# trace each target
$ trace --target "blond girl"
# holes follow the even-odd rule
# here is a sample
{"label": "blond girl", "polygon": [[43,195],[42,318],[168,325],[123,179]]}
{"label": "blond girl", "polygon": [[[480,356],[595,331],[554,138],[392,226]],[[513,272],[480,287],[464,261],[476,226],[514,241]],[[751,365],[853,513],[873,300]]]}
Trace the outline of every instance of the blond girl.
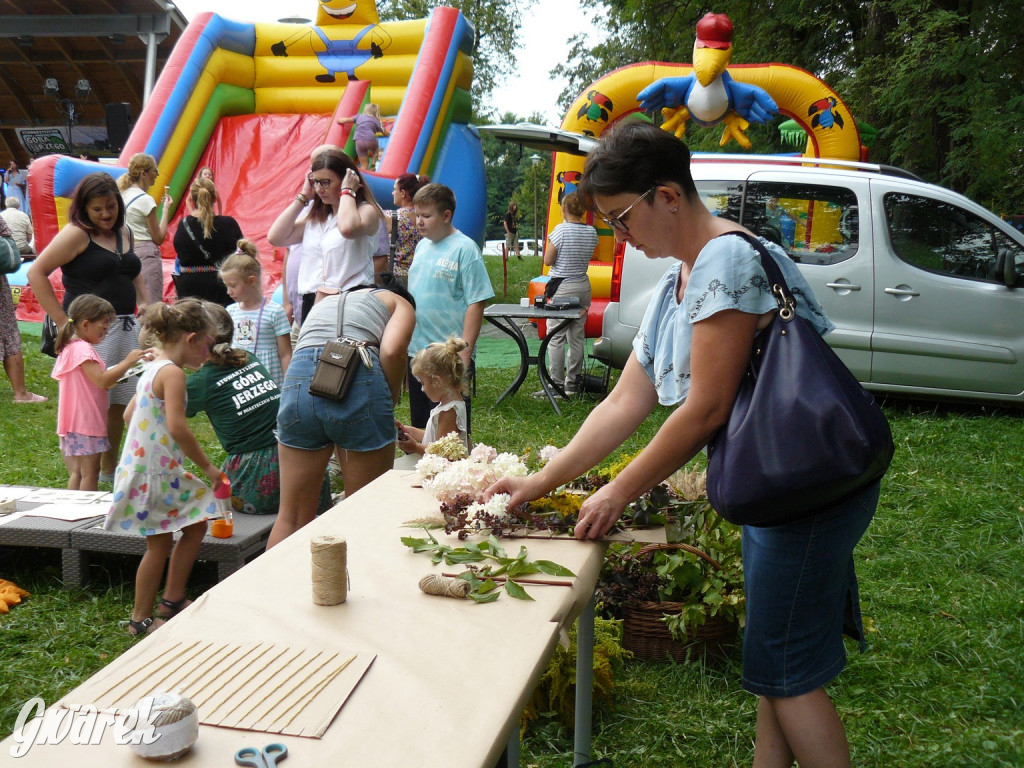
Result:
{"label": "blond girl", "polygon": [[[143,318],[143,337],[159,342],[160,350],[138,381],[137,392],[124,414],[130,421],[125,443],[115,475],[113,500],[104,524],[105,529],[145,535],[147,547],[137,570],[134,606],[129,622],[129,634],[145,634],[187,606],[186,585],[207,528],[207,520],[219,517],[213,487],[222,483],[221,469],[207,457],[189,427],[186,416],[186,380],[184,369],[199,370],[209,355],[211,332],[209,319],[199,300],[184,299],[171,306],[159,302],[149,306]],[[168,557],[167,579],[156,619],[153,615],[153,606]],[[187,456],[210,480],[210,486],[183,466]],[[174,531],[181,531],[180,541],[174,542]]]}
{"label": "blond girl", "polygon": [[423,454],[428,446],[439,438],[455,431],[468,449],[467,412],[464,398],[468,393],[465,381],[465,365],[460,354],[468,345],[462,338],[451,337],[445,342],[436,342],[417,352],[412,361],[411,372],[421,384],[424,393],[430,400],[439,403],[430,412],[426,428],[421,429],[396,422],[399,434],[398,445],[407,453]]}
{"label": "blond girl", "polygon": [[283,306],[263,296],[261,263],[258,250],[252,242],[241,238],[237,243],[237,250],[223,262],[220,268],[220,278],[234,303],[228,305],[227,310],[234,322],[235,332],[231,343],[233,347],[253,353],[267,369],[276,383],[281,386],[291,358],[292,350],[290,337],[291,327]]}

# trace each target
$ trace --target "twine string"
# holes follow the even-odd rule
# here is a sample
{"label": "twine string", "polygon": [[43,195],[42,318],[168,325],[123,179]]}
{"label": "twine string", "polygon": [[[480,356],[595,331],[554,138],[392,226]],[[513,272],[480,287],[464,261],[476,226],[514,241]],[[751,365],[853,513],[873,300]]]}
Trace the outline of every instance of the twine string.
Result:
{"label": "twine string", "polygon": [[314,537],[311,542],[312,582],[313,603],[317,605],[336,605],[346,601],[348,587],[347,560],[347,543],[345,539],[328,535]]}
{"label": "twine string", "polygon": [[470,583],[463,579],[444,576],[434,573],[424,576],[419,582],[419,587],[424,593],[431,595],[455,598],[465,598],[470,590]]}

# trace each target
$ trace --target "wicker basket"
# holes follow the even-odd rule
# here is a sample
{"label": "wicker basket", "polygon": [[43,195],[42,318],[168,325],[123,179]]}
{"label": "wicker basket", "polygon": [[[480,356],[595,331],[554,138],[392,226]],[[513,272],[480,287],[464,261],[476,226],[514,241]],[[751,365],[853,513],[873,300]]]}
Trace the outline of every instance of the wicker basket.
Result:
{"label": "wicker basket", "polygon": [[[681,639],[674,638],[662,618],[667,614],[678,614],[686,604],[675,602],[640,602],[623,608],[623,646],[634,654],[635,658],[648,661],[664,661],[668,658],[680,662],[703,654],[724,656],[735,642],[737,631],[737,622],[727,620],[717,616],[708,617],[703,625]],[[684,543],[656,544],[646,545],[638,551],[637,557],[665,549],[681,549],[700,557],[720,571],[721,565],[700,549]]]}

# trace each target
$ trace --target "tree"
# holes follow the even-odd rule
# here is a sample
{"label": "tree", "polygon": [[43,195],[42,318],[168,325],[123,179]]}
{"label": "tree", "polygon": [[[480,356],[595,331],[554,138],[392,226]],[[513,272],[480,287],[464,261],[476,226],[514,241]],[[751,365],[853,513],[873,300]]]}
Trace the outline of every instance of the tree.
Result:
{"label": "tree", "polygon": [[[802,67],[823,79],[842,97],[856,118],[877,127],[880,136],[872,150],[873,159],[899,165],[970,196],[990,208],[1003,213],[1024,212],[1024,189],[1018,181],[1024,168],[1024,99],[1019,86],[1024,80],[1024,43],[1019,33],[1022,18],[1019,0],[836,0],[830,3],[808,0],[767,0],[761,4],[742,0],[718,0],[714,11],[728,14],[734,25],[734,63],[782,62]],[[603,8],[610,39],[595,45],[576,37],[568,62],[557,70],[571,83],[560,99],[565,108],[591,81],[621,65],[645,60],[690,62],[696,23],[706,7],[674,0],[583,0],[587,8]],[[772,141],[767,135],[754,141],[759,151]],[[704,142],[697,131],[688,141]]]}
{"label": "tree", "polygon": [[493,90],[497,81],[512,72],[515,65],[522,15],[531,8],[535,0],[411,0],[381,0],[377,7],[381,20],[407,20],[427,17],[433,8],[442,5],[459,9],[474,28],[474,37],[472,49],[473,67],[473,79],[472,92],[474,105],[480,105]]}

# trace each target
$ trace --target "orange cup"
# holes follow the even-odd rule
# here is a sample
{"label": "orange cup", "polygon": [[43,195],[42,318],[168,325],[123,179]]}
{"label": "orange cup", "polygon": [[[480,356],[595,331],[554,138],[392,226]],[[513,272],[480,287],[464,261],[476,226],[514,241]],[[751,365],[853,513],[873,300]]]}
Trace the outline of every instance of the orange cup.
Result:
{"label": "orange cup", "polygon": [[217,519],[212,522],[210,528],[211,535],[216,538],[230,538],[233,534],[233,523],[234,522],[222,519]]}

